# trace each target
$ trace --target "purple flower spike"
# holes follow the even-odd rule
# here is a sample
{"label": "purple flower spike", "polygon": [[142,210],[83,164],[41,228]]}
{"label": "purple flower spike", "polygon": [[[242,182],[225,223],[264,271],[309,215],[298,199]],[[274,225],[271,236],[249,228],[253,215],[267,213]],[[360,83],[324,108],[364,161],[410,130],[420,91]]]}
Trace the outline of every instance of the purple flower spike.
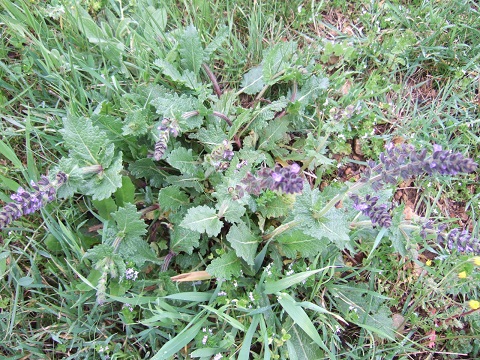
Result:
{"label": "purple flower spike", "polygon": [[21,217],[32,213],[42,208],[45,204],[54,200],[57,189],[66,182],[67,178],[66,174],[59,172],[56,176],[55,180],[52,183],[47,177],[42,175],[38,183],[32,183],[32,187],[35,191],[30,193],[21,187],[18,188],[17,192],[11,195],[12,202],[6,204],[0,213],[0,229],[4,228],[13,221]]}
{"label": "purple flower spike", "polygon": [[450,231],[446,237],[439,231],[437,237],[437,241],[441,244],[446,244],[450,250],[455,250],[461,253],[465,253],[469,254],[478,255],[480,254],[480,240],[474,237],[466,230],[461,230],[456,228]]}
{"label": "purple flower spike", "polygon": [[389,212],[389,208],[387,204],[383,204],[377,205],[379,198],[376,196],[366,195],[365,199],[360,198],[357,194],[351,194],[350,197],[354,203],[354,208],[370,218],[374,226],[378,225],[387,228],[392,225],[392,219]]}
{"label": "purple flower spike", "polygon": [[300,166],[296,163],[282,168],[280,165],[276,165],[274,169],[263,168],[257,172],[256,176],[249,173],[247,175],[241,182],[246,186],[245,190],[249,193],[256,195],[259,195],[262,190],[267,189],[274,191],[280,191],[288,194],[301,193],[303,189],[303,179],[299,176]]}
{"label": "purple flower spike", "polygon": [[479,165],[471,159],[466,157],[460,153],[453,153],[448,150],[442,150],[442,146],[435,144],[433,147],[433,152],[429,157],[426,150],[416,151],[413,146],[404,144],[396,147],[392,143],[386,144],[386,151],[379,156],[380,163],[368,162],[370,168],[365,172],[366,177],[362,181],[372,181],[372,187],[375,191],[381,189],[384,184],[395,184],[400,177],[404,179],[423,174],[433,175],[437,174],[442,175],[455,175],[461,173],[469,173],[475,171]]}

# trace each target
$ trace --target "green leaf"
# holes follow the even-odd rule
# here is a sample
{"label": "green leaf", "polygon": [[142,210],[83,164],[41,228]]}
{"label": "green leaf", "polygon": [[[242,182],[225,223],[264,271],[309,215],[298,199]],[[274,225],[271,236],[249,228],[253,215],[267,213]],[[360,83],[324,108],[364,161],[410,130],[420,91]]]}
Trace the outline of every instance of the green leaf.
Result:
{"label": "green leaf", "polygon": [[220,218],[222,217],[226,220],[231,223],[238,223],[242,222],[241,218],[245,213],[246,210],[244,206],[240,204],[236,201],[230,199],[226,199],[221,203],[217,203],[216,207],[219,211],[218,215]]}
{"label": "green leaf", "polygon": [[196,158],[192,155],[192,149],[188,149],[180,147],[171,151],[167,158],[167,161],[170,165],[179,170],[184,174],[194,174],[196,170],[197,166],[197,162]]}
{"label": "green leaf", "polygon": [[264,292],[266,294],[273,294],[279,292],[288,288],[296,284],[321,271],[324,271],[323,267],[322,269],[311,270],[295,274],[276,281],[270,282],[266,282]]}
{"label": "green leaf", "polygon": [[188,25],[185,29],[182,35],[178,40],[179,48],[178,48],[181,58],[181,63],[184,68],[192,71],[196,75],[198,75],[202,64],[206,56],[205,55],[201,41],[197,29],[192,25]]}
{"label": "green leaf", "polygon": [[171,231],[170,236],[171,236],[170,241],[170,249],[176,253],[185,252],[191,255],[193,251],[193,249],[199,246],[200,232],[190,230],[180,226],[175,226],[173,231]]}
{"label": "green leaf", "polygon": [[138,178],[143,178],[147,179],[150,185],[158,188],[162,186],[166,177],[164,175],[155,163],[152,158],[146,158],[142,159],[136,161],[129,166],[129,170],[132,174]]}
{"label": "green leaf", "polygon": [[263,129],[268,125],[270,120],[274,119],[276,113],[283,110],[288,104],[288,100],[282,96],[281,98],[270,103],[260,108],[255,111],[253,117],[255,121],[252,122],[251,129],[255,131],[255,132],[259,132]]}
{"label": "green leaf", "polygon": [[[346,320],[375,333],[381,337],[387,339],[394,339],[395,334],[394,329],[393,322],[389,308],[384,304],[384,297],[372,291],[368,291],[367,284],[356,284],[353,286],[336,286],[333,290],[338,307],[343,314]],[[356,319],[348,314],[354,312]]]}
{"label": "green leaf", "polygon": [[259,137],[259,143],[258,148],[267,151],[275,150],[278,146],[278,142],[285,139],[287,132],[289,128],[289,121],[286,117],[282,117],[272,121],[260,132]]}
{"label": "green leaf", "polygon": [[125,207],[121,207],[115,212],[111,214],[113,219],[116,223],[116,226],[119,232],[118,236],[130,238],[133,241],[142,240],[143,235],[145,235],[147,226],[144,221],[140,218],[141,214],[137,212],[135,205],[131,204],[126,204]]}
{"label": "green leaf", "polygon": [[323,251],[330,244],[330,240],[324,236],[320,239],[307,235],[297,228],[283,233],[276,237],[275,236],[275,241],[279,244],[282,251],[287,258],[294,259],[297,257],[297,252],[302,257],[312,257],[317,255]]}
{"label": "green leaf", "polygon": [[301,109],[305,108],[306,106],[310,105],[319,97],[322,92],[328,88],[329,82],[328,78],[324,78],[313,75],[309,78],[297,93],[295,98],[293,101],[301,104]]}
{"label": "green leaf", "polygon": [[230,280],[234,277],[236,278],[240,276],[242,272],[240,259],[237,256],[235,252],[231,251],[223,254],[219,257],[215,259],[207,266],[206,271],[213,276],[219,278]]}
{"label": "green leaf", "polygon": [[82,192],[86,195],[91,195],[94,200],[101,200],[110,197],[122,184],[122,177],[121,172],[123,169],[122,154],[120,151],[114,158],[108,168],[101,172],[86,180],[80,190]]}
{"label": "green leaf", "polygon": [[224,42],[228,39],[230,32],[229,26],[223,25],[218,30],[216,34],[214,39],[207,45],[204,51],[204,53],[206,57],[210,57],[217,49],[221,47]]}
{"label": "green leaf", "polygon": [[263,75],[266,83],[272,84],[275,83],[275,78],[281,71],[285,70],[290,67],[291,68],[293,55],[296,53],[297,47],[296,42],[289,41],[291,42],[281,42],[264,51],[262,65],[263,63]]}
{"label": "green leaf", "polygon": [[241,349],[238,355],[237,359],[241,360],[246,359],[244,360],[250,359],[250,349],[253,337],[257,330],[257,327],[259,323],[261,315],[257,314],[252,317],[252,320],[247,332],[246,333],[242,343]]}
{"label": "green leaf", "polygon": [[150,86],[142,90],[148,97],[152,99],[150,102],[156,109],[157,114],[161,115],[162,117],[173,118],[177,119],[181,131],[184,132],[200,127],[203,122],[202,116],[198,115],[185,119],[181,116],[187,112],[199,110],[200,105],[197,98],[186,94],[179,95],[162,86]]}
{"label": "green leaf", "polygon": [[104,243],[113,247],[117,253],[127,260],[135,262],[138,266],[142,266],[145,261],[160,263],[154,252],[144,240],[143,237],[145,235],[147,226],[141,218],[141,214],[137,212],[135,205],[126,203],[125,207],[120,208],[115,212],[111,214],[112,218],[115,223],[115,227],[105,229],[104,236]]}
{"label": "green leaf", "polygon": [[318,346],[318,345],[312,343],[310,339],[304,331],[297,325],[293,324],[289,329],[288,333],[291,337],[286,342],[288,352],[289,356],[289,359],[304,360],[319,359],[324,358],[324,354]]}
{"label": "green leaf", "polygon": [[189,204],[189,197],[180,187],[176,186],[170,186],[163,188],[159,191],[158,202],[162,210],[167,211],[176,211],[181,207]]}
{"label": "green leaf", "polygon": [[295,323],[318,345],[325,351],[328,353],[331,359],[335,358],[334,354],[329,350],[321,338],[316,328],[304,310],[291,296],[286,293],[280,293],[277,298],[278,301],[282,307],[288,314]]}
{"label": "green leaf", "polygon": [[266,218],[276,218],[286,216],[290,214],[292,210],[293,206],[295,202],[295,196],[286,194],[279,194],[275,193],[275,197],[267,199],[264,203],[258,205],[258,211]]}
{"label": "green leaf", "polygon": [[258,93],[262,90],[265,85],[263,74],[263,66],[260,65],[251,69],[245,74],[241,83],[242,91],[243,92],[249,95],[253,95]]}
{"label": "green leaf", "polygon": [[70,156],[80,161],[79,166],[103,165],[105,167],[109,165],[113,159],[114,155],[114,149],[106,133],[95,126],[93,126],[91,120],[83,117],[76,117],[69,115],[63,119],[64,128],[60,130],[65,141],[65,146],[70,149]]}
{"label": "green leaf", "polygon": [[97,210],[99,215],[104,219],[107,220],[111,219],[111,213],[117,210],[117,206],[113,198],[107,198],[100,201],[101,200],[92,200],[92,203]]}
{"label": "green leaf", "polygon": [[124,135],[129,136],[127,135],[132,135],[137,136],[146,134],[148,130],[148,123],[147,121],[151,115],[149,110],[144,108],[136,108],[138,109],[131,110],[127,113],[122,129]]}
{"label": "green leaf", "polygon": [[258,245],[260,239],[252,233],[248,226],[242,222],[238,224],[232,225],[226,237],[232,247],[235,251],[236,255],[244,259],[248,265],[254,265],[254,262]]}
{"label": "green leaf", "polygon": [[53,173],[64,172],[68,177],[68,181],[61,186],[57,191],[57,197],[62,198],[68,198],[73,196],[78,190],[84,186],[85,180],[76,160],[72,158],[67,158],[65,157],[60,159],[56,167],[55,165]]}
{"label": "green leaf", "polygon": [[200,332],[202,327],[204,323],[207,319],[207,316],[200,317],[203,313],[203,311],[199,314],[176,336],[163,345],[161,349],[150,359],[153,360],[165,360],[169,359],[194,339],[196,335]]}
{"label": "green leaf", "polygon": [[186,215],[180,225],[191,230],[196,231],[200,233],[206,232],[210,236],[216,236],[220,233],[223,223],[219,219],[215,210],[205,205],[199,206],[189,209]]}
{"label": "green leaf", "polygon": [[402,204],[395,209],[392,219],[392,225],[388,229],[389,237],[391,240],[394,250],[398,253],[403,257],[407,256],[407,252],[406,248],[405,243],[408,239],[406,232],[399,226],[403,222],[404,216],[403,212],[404,210],[405,204]]}
{"label": "green leaf", "polygon": [[164,59],[158,59],[153,62],[157,66],[161,69],[163,74],[167,76],[173,81],[178,84],[184,85],[190,89],[199,91],[204,85],[198,81],[197,76],[193,72],[189,70],[185,70],[181,73],[175,66]]}
{"label": "green leaf", "polygon": [[319,240],[325,238],[332,242],[341,250],[346,248],[353,251],[350,241],[349,232],[349,223],[343,211],[334,207],[330,208],[325,214],[319,215],[323,208],[327,204],[326,191],[321,193],[318,189],[311,190],[309,184],[305,184],[302,195],[298,196],[293,211],[295,220],[299,222],[302,232]]}
{"label": "green leaf", "polygon": [[122,185],[115,193],[115,199],[118,206],[123,206],[128,203],[134,203],[135,195],[135,187],[133,183],[129,177],[123,175],[122,180]]}

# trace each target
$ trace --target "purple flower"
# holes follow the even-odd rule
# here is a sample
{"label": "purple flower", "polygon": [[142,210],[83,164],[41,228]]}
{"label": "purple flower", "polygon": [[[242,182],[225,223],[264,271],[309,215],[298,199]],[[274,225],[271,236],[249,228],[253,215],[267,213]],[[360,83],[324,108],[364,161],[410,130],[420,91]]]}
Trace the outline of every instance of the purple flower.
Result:
{"label": "purple flower", "polygon": [[60,171],[56,176],[55,180],[51,182],[47,177],[42,175],[38,183],[31,182],[31,186],[35,191],[31,192],[27,191],[21,187],[18,188],[17,192],[11,195],[12,202],[6,204],[0,213],[0,229],[4,228],[13,221],[21,217],[32,213],[42,208],[45,204],[54,200],[57,189],[67,181],[67,175]]}
{"label": "purple flower", "polygon": [[350,197],[354,203],[354,208],[370,218],[374,226],[378,225],[387,228],[392,225],[392,220],[391,216],[389,212],[389,207],[387,204],[383,204],[377,205],[379,198],[376,196],[366,195],[365,200],[355,194],[351,194]]}
{"label": "purple flower", "polygon": [[303,179],[299,176],[300,166],[296,163],[282,168],[281,166],[277,164],[274,169],[267,168],[263,168],[257,172],[256,177],[249,172],[241,182],[245,185],[245,189],[249,194],[259,195],[261,191],[268,189],[275,191],[280,191],[288,194],[301,193],[303,189]]}
{"label": "purple flower", "polygon": [[396,184],[398,177],[405,179],[414,176],[424,174],[432,175],[436,174],[445,175],[455,175],[459,173],[469,173],[475,171],[479,165],[471,159],[466,157],[460,153],[453,153],[448,150],[442,150],[441,145],[434,145],[432,154],[427,157],[427,150],[416,151],[413,146],[405,144],[397,147],[390,143],[386,145],[386,151],[380,154],[380,163],[368,162],[370,168],[365,172],[366,177],[361,180],[366,181],[372,181],[372,187],[375,191],[381,189],[384,184]]}
{"label": "purple flower", "polygon": [[450,250],[455,250],[461,253],[466,253],[476,255],[480,255],[480,240],[471,236],[467,230],[453,229],[445,236],[440,230],[437,236],[437,241],[441,244],[446,244]]}
{"label": "purple flower", "polygon": [[167,144],[170,136],[177,137],[179,133],[179,128],[178,123],[174,120],[168,118],[164,118],[161,123],[161,125],[157,128],[159,131],[158,135],[159,139],[155,144],[153,157],[155,161],[159,161],[163,156],[167,148]]}

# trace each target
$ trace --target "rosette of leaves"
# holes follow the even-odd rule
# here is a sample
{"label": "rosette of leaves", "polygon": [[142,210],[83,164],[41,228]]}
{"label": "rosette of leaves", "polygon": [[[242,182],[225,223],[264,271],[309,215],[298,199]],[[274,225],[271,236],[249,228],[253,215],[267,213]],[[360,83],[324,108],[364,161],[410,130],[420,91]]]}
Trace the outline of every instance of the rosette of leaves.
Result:
{"label": "rosette of leaves", "polygon": [[105,131],[101,130],[98,126],[94,125],[90,119],[83,117],[79,117],[72,115],[68,115],[63,121],[64,127],[61,131],[64,139],[64,145],[69,151],[69,156],[61,159],[56,167],[56,172],[62,172],[67,175],[68,180],[58,191],[58,197],[72,197],[74,193],[79,193],[90,196],[95,200],[101,200],[110,197],[122,183],[122,177],[120,172],[123,168],[121,151],[116,151],[115,147]]}

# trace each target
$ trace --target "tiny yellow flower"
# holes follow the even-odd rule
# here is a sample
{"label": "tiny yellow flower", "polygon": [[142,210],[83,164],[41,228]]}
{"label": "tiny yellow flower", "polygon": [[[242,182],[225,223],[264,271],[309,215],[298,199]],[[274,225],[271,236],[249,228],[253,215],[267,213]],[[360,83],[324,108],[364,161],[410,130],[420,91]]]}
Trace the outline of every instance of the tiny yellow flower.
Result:
{"label": "tiny yellow flower", "polygon": [[465,279],[467,276],[467,272],[465,271],[463,271],[458,274],[458,278],[463,279]]}
{"label": "tiny yellow flower", "polygon": [[431,260],[427,260],[426,263],[426,265],[430,267],[432,265],[432,261]]}
{"label": "tiny yellow flower", "polygon": [[476,256],[471,259],[471,260],[476,266],[480,266],[480,256]]}
{"label": "tiny yellow flower", "polygon": [[470,300],[468,303],[469,307],[473,310],[476,310],[480,308],[480,302],[476,300]]}

